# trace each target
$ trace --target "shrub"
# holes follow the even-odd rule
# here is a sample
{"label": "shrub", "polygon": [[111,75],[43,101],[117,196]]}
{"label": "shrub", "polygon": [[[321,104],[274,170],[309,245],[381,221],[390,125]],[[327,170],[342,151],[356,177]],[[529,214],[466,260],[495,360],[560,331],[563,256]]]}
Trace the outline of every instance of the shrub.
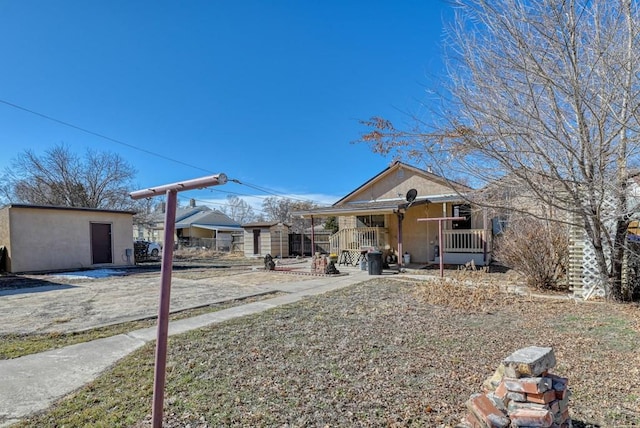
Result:
{"label": "shrub", "polygon": [[568,263],[569,247],[569,238],[567,227],[561,223],[533,218],[524,218],[509,223],[507,230],[497,239],[494,257],[498,262],[522,274],[528,286],[536,289],[547,290],[567,290],[569,285],[561,280],[565,277]]}

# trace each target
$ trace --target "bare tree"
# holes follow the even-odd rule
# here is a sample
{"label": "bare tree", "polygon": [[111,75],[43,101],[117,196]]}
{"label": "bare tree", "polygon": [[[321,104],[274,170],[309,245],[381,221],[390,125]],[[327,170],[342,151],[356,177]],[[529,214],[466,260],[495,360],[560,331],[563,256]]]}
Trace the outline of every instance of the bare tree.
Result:
{"label": "bare tree", "polygon": [[255,220],[256,216],[252,207],[245,201],[235,195],[227,195],[227,204],[220,210],[229,217],[241,224],[248,223]]}
{"label": "bare tree", "polygon": [[414,129],[398,129],[384,119],[374,118],[366,123],[371,129],[363,138],[378,152],[417,159],[447,175],[465,176],[478,187],[508,181],[525,190],[536,215],[540,205],[566,214],[561,220],[582,227],[594,249],[603,284],[607,285],[610,297],[622,300],[621,268],[629,219],[634,209],[629,198],[629,168],[637,165],[640,146],[638,99],[640,87],[640,50],[638,4],[629,0],[453,0],[457,17],[446,33],[447,75],[444,94],[435,97],[441,106],[428,121],[422,117]]}
{"label": "bare tree", "polygon": [[26,150],[15,159],[4,175],[3,192],[7,200],[12,202],[75,207],[122,209],[133,209],[135,205],[128,195],[131,181],[135,174],[135,169],[117,154],[87,150],[84,157],[74,154],[65,145],[57,145],[40,156],[31,150]]}
{"label": "bare tree", "polygon": [[303,201],[280,197],[268,197],[263,202],[263,210],[266,214],[268,220],[282,222],[291,225],[293,229],[302,231],[304,228],[304,220],[301,218],[292,216],[292,212],[309,210],[318,207],[318,205],[309,201]]}

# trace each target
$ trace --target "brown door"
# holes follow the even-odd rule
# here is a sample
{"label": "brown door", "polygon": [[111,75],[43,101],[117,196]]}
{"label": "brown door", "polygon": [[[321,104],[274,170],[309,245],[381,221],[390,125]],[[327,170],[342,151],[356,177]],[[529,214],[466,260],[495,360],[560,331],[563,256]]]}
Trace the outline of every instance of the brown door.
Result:
{"label": "brown door", "polygon": [[260,230],[258,229],[254,229],[253,232],[253,254],[256,255],[256,254],[260,254]]}
{"label": "brown door", "polygon": [[91,237],[92,259],[93,264],[113,263],[112,254],[111,229],[111,224],[99,223],[91,223]]}

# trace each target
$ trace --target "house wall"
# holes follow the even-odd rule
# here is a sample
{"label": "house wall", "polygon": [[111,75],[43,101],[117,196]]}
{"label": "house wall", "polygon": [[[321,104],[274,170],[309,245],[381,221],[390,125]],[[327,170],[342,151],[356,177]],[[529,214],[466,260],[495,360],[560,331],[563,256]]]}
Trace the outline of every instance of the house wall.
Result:
{"label": "house wall", "polygon": [[[411,256],[412,263],[426,263],[435,259],[435,247],[438,243],[438,222],[434,221],[428,222],[418,222],[418,218],[433,218],[453,216],[453,203],[434,204],[418,205],[411,207],[406,211],[403,221],[403,253],[408,252]],[[388,231],[388,240],[391,247],[397,252],[398,236],[398,220],[396,214],[385,214],[385,224]],[[484,222],[482,210],[478,209],[471,212],[471,229],[482,229]],[[340,229],[356,228],[356,216],[346,216],[337,218]],[[443,230],[451,230],[451,222],[443,222]]]}
{"label": "house wall", "polygon": [[445,194],[450,194],[452,191],[449,186],[432,181],[413,171],[406,169],[401,169],[385,179],[370,183],[349,197],[349,201],[363,201],[378,200],[404,198],[410,189],[416,189],[418,192],[418,196]]}
{"label": "house wall", "polygon": [[[267,254],[271,254],[271,240],[270,233],[268,228],[249,228],[245,229],[244,252],[246,257],[263,257]],[[258,254],[254,254],[254,230],[260,230],[260,246]]]}
{"label": "house wall", "polygon": [[280,241],[280,226],[277,225],[270,228],[259,228],[260,232],[260,254],[254,254],[253,231],[258,228],[251,228],[245,229],[244,236],[244,251],[245,257],[263,257],[269,254],[274,258],[281,256],[280,244],[282,243],[282,257],[289,257],[289,240],[288,238],[289,228],[285,227],[282,233],[282,241]]}
{"label": "house wall", "polygon": [[[4,268],[10,271],[10,258],[9,258],[11,242],[10,241],[10,231],[9,216],[9,212],[8,208],[0,209],[0,246],[4,246],[6,251],[5,256],[6,258]],[[1,271],[2,266],[0,266]]]}
{"label": "house wall", "polygon": [[410,254],[412,263],[426,263],[433,260],[434,256],[434,248],[438,241],[438,223],[433,221],[425,222],[419,222],[418,218],[427,218],[442,217],[443,213],[442,204],[427,204],[408,208],[403,221],[403,252],[407,252]]}
{"label": "house wall", "polygon": [[356,216],[341,216],[339,217],[338,218],[338,223],[339,229],[345,229],[358,227],[357,226]]}
{"label": "house wall", "polygon": [[214,231],[206,229],[196,227],[192,227],[190,228],[186,228],[182,229],[183,231],[183,237],[202,238],[213,238],[214,236]]}
{"label": "house wall", "polygon": [[271,248],[272,250],[271,255],[274,257],[278,256],[279,258],[289,257],[289,241],[288,237],[289,231],[286,227],[281,230],[279,226],[275,226],[270,229],[271,239]]}
{"label": "house wall", "polygon": [[[49,271],[92,267],[91,228],[91,223],[104,223],[111,224],[111,241],[113,261],[109,266],[129,266],[134,264],[132,233],[132,213],[124,213],[76,210],[18,207],[7,207],[8,219],[2,222],[9,224],[10,253],[8,268],[9,272]],[[132,251],[130,257],[125,253],[128,248]]]}

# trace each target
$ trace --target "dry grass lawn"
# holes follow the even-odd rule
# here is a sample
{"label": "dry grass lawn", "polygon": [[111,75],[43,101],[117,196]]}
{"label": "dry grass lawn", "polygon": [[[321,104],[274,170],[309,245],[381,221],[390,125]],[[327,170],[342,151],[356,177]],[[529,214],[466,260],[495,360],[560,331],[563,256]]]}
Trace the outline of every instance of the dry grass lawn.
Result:
{"label": "dry grass lawn", "polygon": [[[338,291],[171,338],[165,404],[165,427],[274,426],[304,427],[389,426],[453,427],[465,416],[465,402],[471,394],[480,391],[483,380],[491,375],[503,358],[520,348],[533,345],[554,347],[558,363],[553,372],[568,377],[573,395],[569,409],[575,426],[623,427],[640,425],[640,321],[638,306],[603,303],[576,303],[568,299],[531,298],[498,293],[496,286],[484,285],[478,291],[450,283],[409,281],[382,277]],[[24,422],[19,426],[58,427],[102,426],[149,427],[153,369],[153,346],[148,346],[119,363],[92,384],[58,403],[52,410]]]}

